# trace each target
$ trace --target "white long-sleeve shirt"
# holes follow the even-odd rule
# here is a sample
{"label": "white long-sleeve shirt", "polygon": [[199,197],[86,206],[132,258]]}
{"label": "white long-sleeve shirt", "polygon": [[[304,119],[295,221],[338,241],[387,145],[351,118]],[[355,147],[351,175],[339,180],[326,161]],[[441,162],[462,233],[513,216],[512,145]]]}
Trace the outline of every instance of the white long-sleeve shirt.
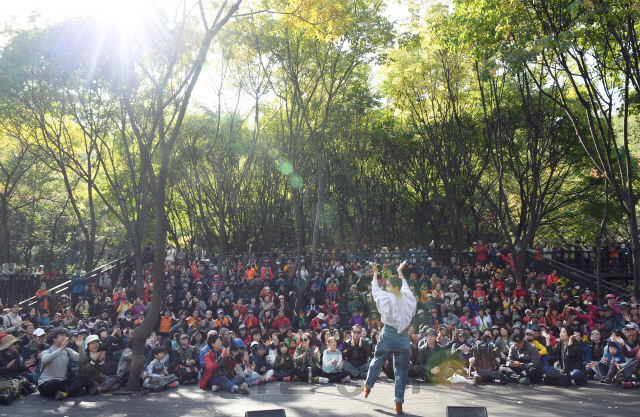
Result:
{"label": "white long-sleeve shirt", "polygon": [[402,298],[398,299],[395,294],[387,292],[379,287],[376,275],[372,281],[372,291],[374,300],[381,318],[381,322],[394,328],[400,333],[408,328],[411,321],[415,314],[417,302],[415,296],[411,291],[405,279],[402,279],[402,286],[400,291]]}

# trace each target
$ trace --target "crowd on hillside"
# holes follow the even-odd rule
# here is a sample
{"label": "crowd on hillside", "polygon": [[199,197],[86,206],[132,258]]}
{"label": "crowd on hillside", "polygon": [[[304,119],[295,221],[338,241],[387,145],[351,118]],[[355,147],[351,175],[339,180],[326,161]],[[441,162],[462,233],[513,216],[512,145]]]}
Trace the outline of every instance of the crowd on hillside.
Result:
{"label": "crowd on hillside", "polygon": [[[633,296],[608,294],[601,305],[593,292],[554,272],[537,271],[532,263],[522,277],[515,277],[508,245],[485,245],[479,240],[467,258],[433,259],[422,245],[405,249],[361,250],[356,258],[347,251],[321,252],[314,266],[306,254],[291,285],[288,278],[294,271],[294,257],[278,252],[261,257],[250,254],[245,265],[239,258],[219,270],[200,248],[192,258],[170,246],[165,249],[164,288],[153,289],[153,245],[144,249],[143,293],[134,290],[136,276],[133,252],[120,268],[104,274],[97,282],[88,283],[81,268],[71,278],[71,291],[54,298],[43,278],[35,303],[24,311],[17,302],[8,302],[0,326],[0,379],[18,380],[23,394],[39,391],[40,395],[57,399],[117,390],[131,378],[140,378],[144,388],[155,391],[187,384],[198,384],[204,390],[249,393],[252,386],[270,382],[346,383],[366,376],[382,324],[371,294],[373,278],[383,289],[387,278],[401,275],[419,302],[409,332],[412,343],[410,376],[426,383],[449,384],[468,376],[477,384],[491,381],[522,384],[581,385],[593,380],[625,387],[640,386],[636,367],[640,356],[638,305]],[[131,338],[143,320],[154,320],[154,331],[146,340],[143,374],[131,375]],[[162,310],[159,317],[146,317],[151,295],[162,291]],[[296,307],[296,289],[304,289],[304,302]],[[393,368],[391,364],[383,368],[385,377],[393,379]],[[381,272],[374,274],[371,263],[378,263]],[[397,265],[406,260],[406,265],[400,272]],[[7,393],[0,400],[9,402]]]}

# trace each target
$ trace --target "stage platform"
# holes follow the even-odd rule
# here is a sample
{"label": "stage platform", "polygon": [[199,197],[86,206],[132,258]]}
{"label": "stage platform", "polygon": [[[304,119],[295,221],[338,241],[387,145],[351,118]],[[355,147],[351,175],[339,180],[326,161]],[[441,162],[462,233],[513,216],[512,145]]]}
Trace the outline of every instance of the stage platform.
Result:
{"label": "stage platform", "polygon": [[[96,417],[101,416],[153,417],[186,416],[244,417],[245,411],[285,408],[287,417],[305,417],[388,416],[395,415],[393,406],[394,384],[381,378],[367,400],[363,396],[360,380],[345,384],[310,385],[301,383],[273,383],[252,387],[250,395],[204,392],[194,385],[140,396],[105,394],[97,396],[85,396],[58,402],[43,398],[36,394],[7,406],[0,406],[0,414],[15,417],[42,416]],[[586,387],[559,388],[541,385],[529,386],[489,384],[477,388],[469,384],[449,386],[436,386],[410,381],[405,397],[404,416],[445,417],[446,405],[469,406],[482,406],[487,408],[489,417],[506,416],[542,417],[573,416],[597,417],[616,416],[640,416],[640,389],[621,390],[591,381]]]}

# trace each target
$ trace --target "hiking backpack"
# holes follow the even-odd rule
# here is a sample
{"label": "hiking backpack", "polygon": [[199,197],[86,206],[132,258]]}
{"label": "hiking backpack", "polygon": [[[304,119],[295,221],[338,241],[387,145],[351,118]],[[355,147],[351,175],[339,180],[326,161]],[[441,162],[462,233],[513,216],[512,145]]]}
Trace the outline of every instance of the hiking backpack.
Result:
{"label": "hiking backpack", "polygon": [[477,375],[482,376],[480,377],[490,376],[494,369],[494,357],[493,352],[494,348],[493,344],[484,342],[475,345],[474,350],[474,356],[475,362],[474,366],[476,369]]}
{"label": "hiking backpack", "polygon": [[620,385],[624,382],[631,382],[633,375],[637,372],[639,367],[639,363],[637,359],[633,359],[627,363],[624,367],[619,370],[613,378],[612,381],[613,384]]}

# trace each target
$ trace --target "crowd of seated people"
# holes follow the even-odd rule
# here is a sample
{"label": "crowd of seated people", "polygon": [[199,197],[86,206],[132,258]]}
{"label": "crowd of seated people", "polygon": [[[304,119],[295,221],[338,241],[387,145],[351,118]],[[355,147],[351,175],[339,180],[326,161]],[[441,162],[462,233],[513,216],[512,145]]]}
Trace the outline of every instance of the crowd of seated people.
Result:
{"label": "crowd of seated people", "polygon": [[[278,252],[261,258],[249,253],[246,265],[238,259],[220,271],[202,249],[192,258],[169,246],[162,269],[165,286],[157,291],[163,299],[159,317],[146,316],[153,291],[153,247],[145,247],[142,293],[135,293],[135,259],[130,259],[113,274],[107,273],[96,282],[87,282],[81,268],[71,277],[70,293],[53,297],[44,278],[36,295],[36,303],[25,310],[16,302],[7,303],[0,325],[0,378],[19,379],[26,391],[61,400],[65,398],[118,390],[132,378],[140,378],[143,388],[154,391],[192,384],[206,390],[249,394],[251,386],[273,382],[342,383],[365,378],[382,324],[371,295],[372,261],[382,265],[376,280],[383,289],[387,278],[398,275],[397,265],[409,261],[401,272],[419,302],[409,331],[412,344],[410,376],[426,383],[450,384],[456,375],[471,378],[475,384],[493,381],[524,384],[581,385],[593,380],[628,388],[640,385],[636,371],[622,381],[617,375],[640,356],[638,333],[638,306],[633,296],[607,294],[605,303],[599,305],[595,293],[555,272],[538,271],[533,264],[518,278],[508,255],[501,253],[493,260],[490,249],[479,241],[467,258],[432,259],[422,245],[405,250],[363,250],[355,257],[347,251],[320,252],[314,265],[307,253],[295,272],[295,256]],[[146,341],[142,375],[131,375],[131,338],[145,319],[154,321],[154,330]],[[383,367],[384,376],[393,379],[393,365]],[[299,299],[297,289],[305,289]]]}

